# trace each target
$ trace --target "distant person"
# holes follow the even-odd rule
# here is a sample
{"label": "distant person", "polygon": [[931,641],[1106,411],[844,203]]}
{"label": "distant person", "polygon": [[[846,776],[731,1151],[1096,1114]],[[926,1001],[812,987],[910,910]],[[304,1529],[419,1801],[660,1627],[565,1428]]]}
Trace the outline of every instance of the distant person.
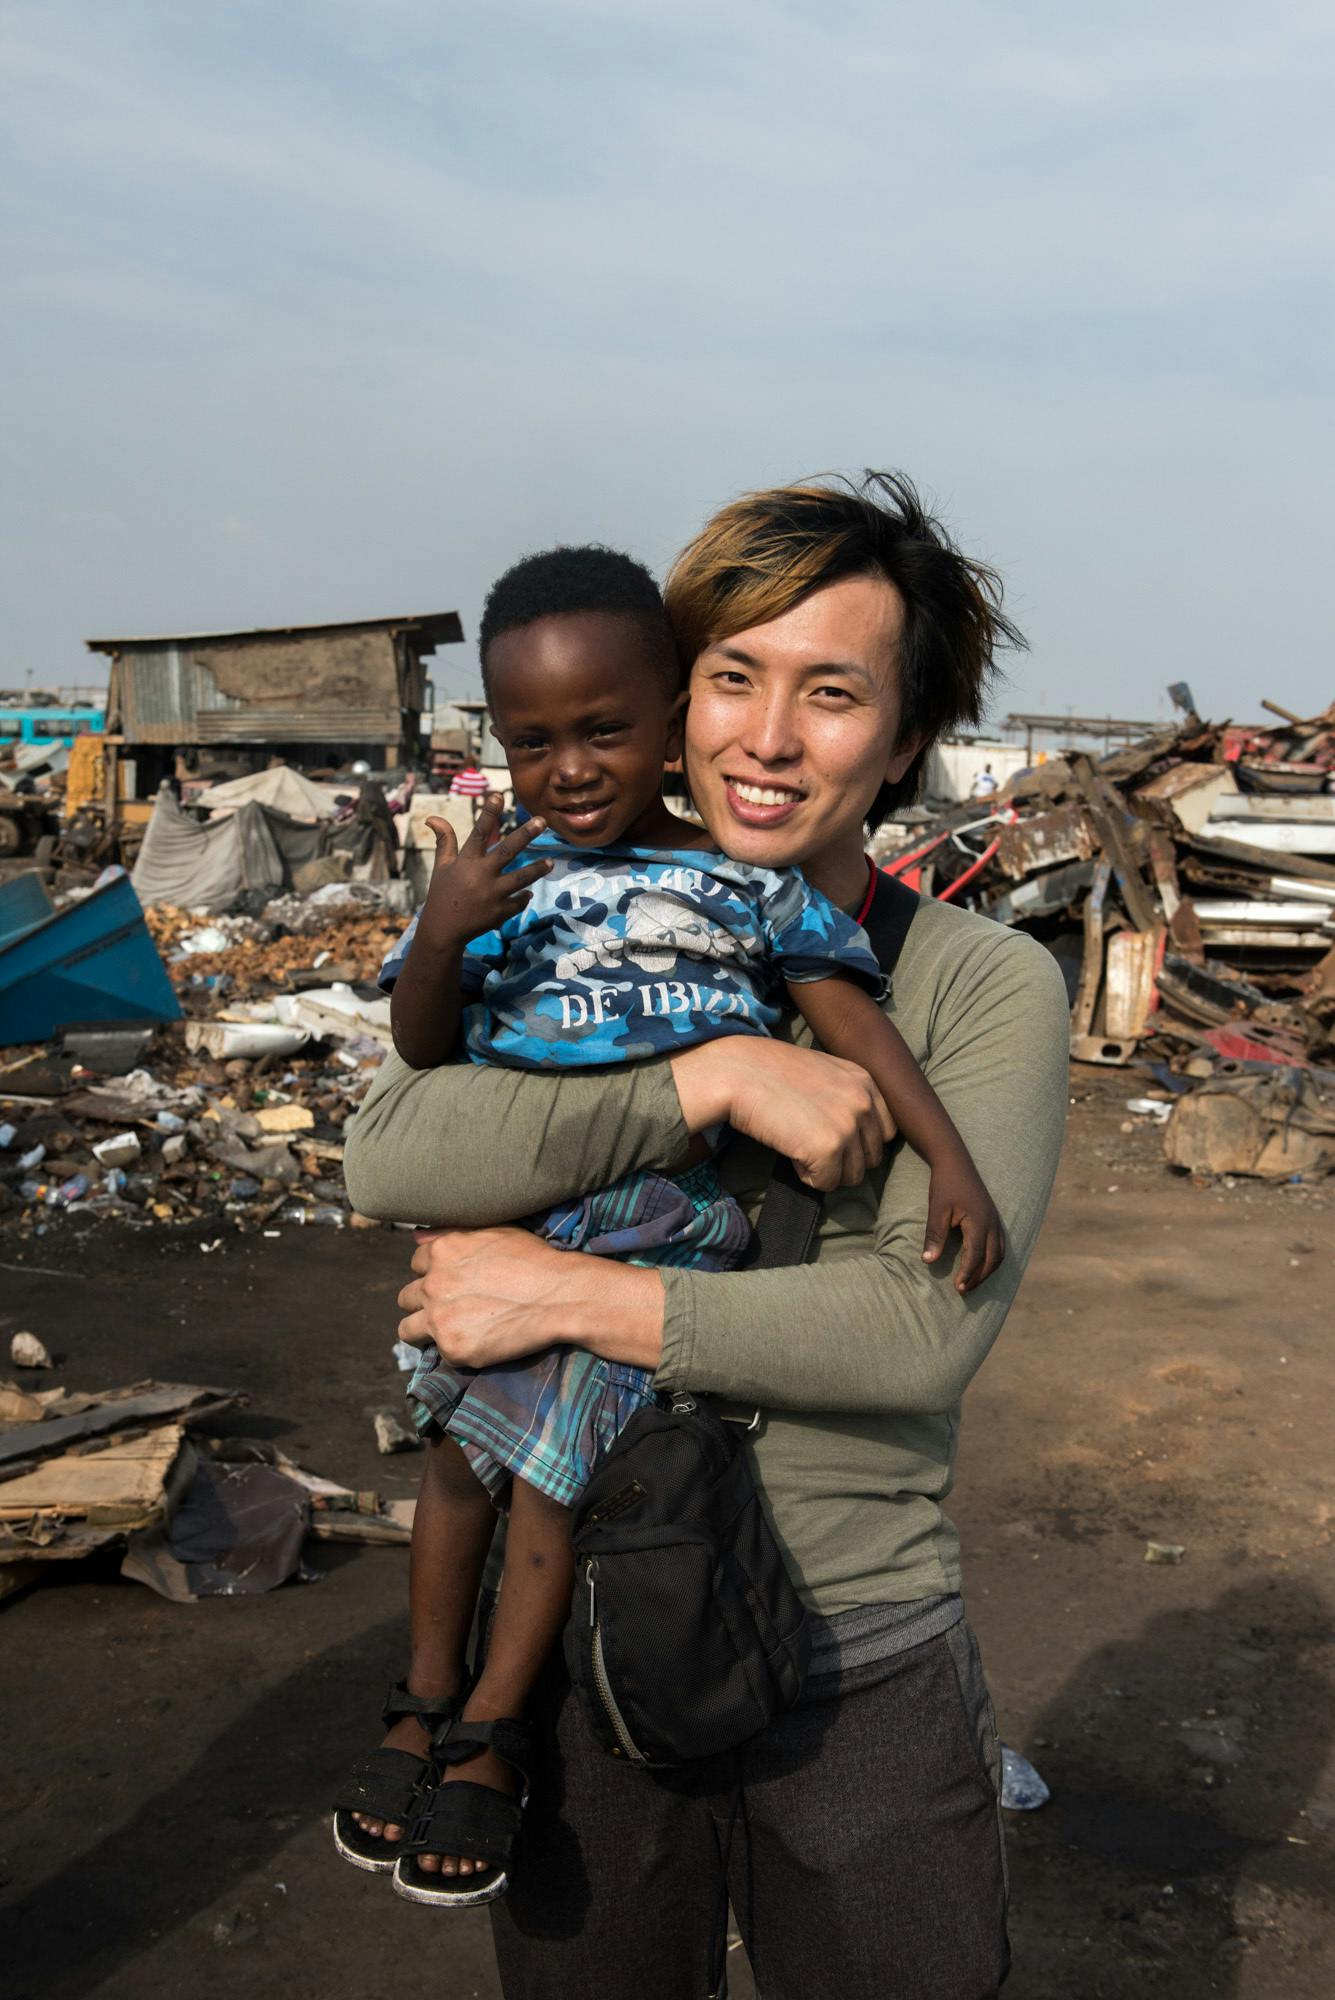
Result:
{"label": "distant person", "polygon": [[975,776],[971,788],[970,795],[971,799],[983,799],[995,795],[999,789],[999,782],[992,770],[991,764],[987,763]]}
{"label": "distant person", "polygon": [[470,803],[473,819],[476,820],[481,802],[488,790],[488,782],[481,770],[471,761],[453,775],[450,786],[450,796],[467,799]]}

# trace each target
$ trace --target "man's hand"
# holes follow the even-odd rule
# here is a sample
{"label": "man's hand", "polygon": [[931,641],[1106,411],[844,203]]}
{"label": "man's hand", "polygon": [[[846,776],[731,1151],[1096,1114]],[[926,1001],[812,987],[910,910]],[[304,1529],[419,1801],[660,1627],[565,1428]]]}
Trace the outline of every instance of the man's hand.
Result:
{"label": "man's hand", "polygon": [[500,794],[489,793],[461,850],[448,820],[433,816],[424,822],[437,839],[433,869],[415,939],[429,951],[455,952],[472,939],[498,927],[525,906],[533,883],[550,871],[551,862],[543,858],[505,874],[506,868],[545,827],[545,821],[535,818],[504,837],[497,838],[502,806]]}
{"label": "man's hand", "polygon": [[658,1272],[555,1249],[520,1228],[420,1231],[411,1265],[416,1275],[400,1294],[400,1338],[415,1347],[434,1343],[446,1361],[457,1366],[480,1368],[523,1358],[555,1344],[583,1346],[606,1357],[653,1369],[661,1358],[663,1295]]}
{"label": "man's hand", "polygon": [[758,1037],[729,1036],[693,1048],[672,1059],[671,1068],[686,1125],[697,1133],[721,1121],[792,1160],[801,1179],[820,1191],[859,1184],[880,1161],[896,1127],[880,1092],[860,1065],[819,1051]]}

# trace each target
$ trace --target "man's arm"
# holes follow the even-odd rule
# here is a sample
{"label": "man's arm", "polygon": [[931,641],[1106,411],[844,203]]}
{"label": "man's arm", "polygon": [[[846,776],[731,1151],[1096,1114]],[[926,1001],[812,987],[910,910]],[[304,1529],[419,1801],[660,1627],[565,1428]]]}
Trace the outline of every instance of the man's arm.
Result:
{"label": "man's arm", "polygon": [[394,1056],[387,1058],[349,1133],[344,1168],[349,1197],[357,1211],[377,1219],[470,1229],[509,1223],[557,1202],[598,1190],[637,1169],[676,1173],[686,1162],[692,1136],[723,1123],[794,1158],[803,1177],[821,1189],[858,1184],[880,1159],[892,1126],[881,1097],[860,1067],[829,1055],[755,1037],[734,1036],[693,1047],[676,1056],[595,1072],[512,1071],[463,1063],[416,1072]]}
{"label": "man's arm", "polygon": [[[871,1250],[840,1258],[837,1238],[825,1237],[821,1262],[798,1268],[709,1275],[669,1269],[660,1273],[665,1295],[658,1388],[686,1388],[765,1406],[807,1411],[936,1412],[953,1408],[1001,1329],[1041,1225],[1059,1156],[1067,1098],[1068,1004],[1060,971],[1043,948],[1016,933],[1005,933],[973,969],[966,989],[950,994],[950,1017],[923,1066],[996,1198],[1010,1247],[1002,1267],[979,1289],[961,1298],[950,1281],[953,1255],[926,1266],[921,1254],[930,1172],[914,1152],[901,1145],[885,1182]],[[608,1327],[585,1343],[618,1359],[617,1334]]]}
{"label": "man's arm", "polygon": [[690,1139],[666,1060],[599,1073],[514,1071],[463,1063],[417,1072],[392,1054],[386,1060],[358,1113],[346,1147],[343,1170],[353,1208],[376,1219],[473,1228],[511,1222],[566,1199],[600,1188],[641,1167],[671,1173],[686,1157]]}

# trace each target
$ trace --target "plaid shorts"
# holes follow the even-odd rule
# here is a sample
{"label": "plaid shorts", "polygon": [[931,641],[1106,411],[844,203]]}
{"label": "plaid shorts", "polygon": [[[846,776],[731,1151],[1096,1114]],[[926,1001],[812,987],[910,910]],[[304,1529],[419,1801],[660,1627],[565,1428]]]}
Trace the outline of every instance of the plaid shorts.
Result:
{"label": "plaid shorts", "polygon": [[[611,1362],[569,1347],[554,1347],[514,1363],[477,1371],[449,1365],[429,1346],[406,1387],[412,1418],[420,1433],[442,1433],[458,1442],[477,1476],[499,1506],[506,1504],[512,1479],[518,1476],[564,1506],[573,1506],[598,1461],[638,1409],[656,1400],[651,1371]],[[712,1161],[671,1180],[647,1172],[628,1176],[609,1189],[529,1219],[527,1226],[558,1247],[617,1257],[640,1265],[722,1270],[737,1264],[750,1243],[750,1227],[736,1203],[723,1193]]]}

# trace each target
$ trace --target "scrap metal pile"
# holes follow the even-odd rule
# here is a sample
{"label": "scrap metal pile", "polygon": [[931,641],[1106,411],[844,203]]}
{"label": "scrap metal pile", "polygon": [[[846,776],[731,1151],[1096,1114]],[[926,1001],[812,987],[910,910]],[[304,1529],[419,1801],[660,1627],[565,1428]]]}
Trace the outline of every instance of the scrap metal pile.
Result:
{"label": "scrap metal pile", "polygon": [[[198,1220],[267,1228],[290,1223],[340,1226],[351,1219],[342,1182],[343,1131],[390,1045],[387,1003],[373,985],[379,964],[405,921],[385,889],[369,884],[335,884],[306,897],[278,897],[258,915],[207,918],[163,905],[142,914],[124,875],[55,913],[37,877],[29,875],[3,890],[15,928],[0,937],[0,1024],[11,1015],[9,1060],[0,1065],[0,1225],[30,1235],[75,1218],[102,1218],[140,1226]],[[3,967],[17,958],[17,976],[5,986]]]}
{"label": "scrap metal pile", "polygon": [[1203,1173],[1249,1173],[1285,1180],[1335,1170],[1335,704],[1314,719],[1288,715],[1272,729],[1206,724],[1188,708],[1184,721],[1098,760],[1072,753],[1023,773],[995,797],[883,829],[874,852],[882,867],[928,893],[1037,934],[1064,966],[1072,999],[1072,1056],[1087,1063],[1151,1065],[1165,1111],[1165,1150],[1171,1163]]}

